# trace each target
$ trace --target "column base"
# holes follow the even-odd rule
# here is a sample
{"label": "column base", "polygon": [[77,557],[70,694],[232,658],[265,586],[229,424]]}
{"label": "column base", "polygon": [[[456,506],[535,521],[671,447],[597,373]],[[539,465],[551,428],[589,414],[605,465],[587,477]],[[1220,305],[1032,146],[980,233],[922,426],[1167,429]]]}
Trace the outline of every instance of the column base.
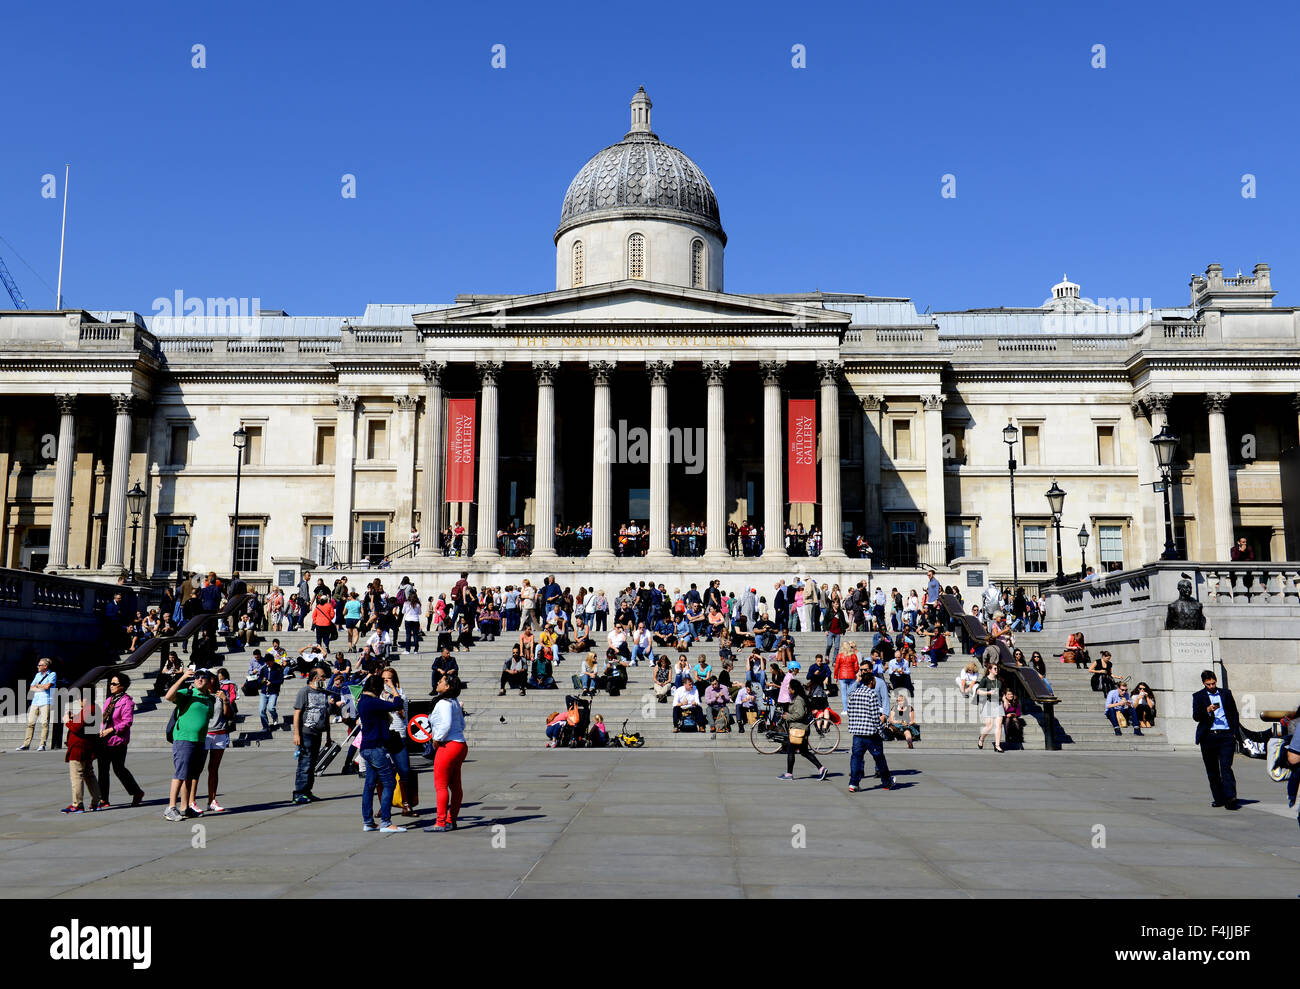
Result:
{"label": "column base", "polygon": [[543,548],[534,548],[530,553],[530,559],[537,561],[542,561],[546,562],[555,561],[559,559],[558,555],[554,549],[549,547]]}
{"label": "column base", "polygon": [[608,562],[612,562],[617,559],[611,547],[606,549],[594,549],[590,551],[585,559],[591,561]]}
{"label": "column base", "polygon": [[700,559],[712,564],[723,563],[730,564],[733,559],[729,553],[723,548],[716,548],[714,549],[707,549]]}

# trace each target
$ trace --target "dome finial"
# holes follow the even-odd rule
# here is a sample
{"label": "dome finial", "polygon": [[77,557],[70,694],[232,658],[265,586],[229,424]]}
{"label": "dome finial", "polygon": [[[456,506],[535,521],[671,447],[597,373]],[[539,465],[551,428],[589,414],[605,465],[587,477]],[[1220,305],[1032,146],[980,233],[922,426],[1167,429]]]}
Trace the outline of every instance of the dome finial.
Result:
{"label": "dome finial", "polygon": [[654,138],[651,128],[651,113],[652,103],[642,85],[631,100],[631,126],[627,136],[643,134]]}

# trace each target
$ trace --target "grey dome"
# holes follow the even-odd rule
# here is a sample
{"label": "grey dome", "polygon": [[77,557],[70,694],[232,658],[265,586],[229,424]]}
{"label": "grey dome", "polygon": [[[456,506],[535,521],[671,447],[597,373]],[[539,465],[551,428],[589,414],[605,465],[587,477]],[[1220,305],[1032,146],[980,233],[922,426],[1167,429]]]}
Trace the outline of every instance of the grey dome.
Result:
{"label": "grey dome", "polygon": [[[698,166],[682,151],[661,141],[649,129],[648,99],[640,91],[635,99],[633,129],[619,142],[603,149],[589,160],[571,182],[564,198],[556,239],[569,228],[598,219],[634,216],[675,219],[695,224],[717,234],[725,245],[726,238],[721,226],[717,198],[708,180]],[[641,121],[634,115],[638,104],[647,108]]]}

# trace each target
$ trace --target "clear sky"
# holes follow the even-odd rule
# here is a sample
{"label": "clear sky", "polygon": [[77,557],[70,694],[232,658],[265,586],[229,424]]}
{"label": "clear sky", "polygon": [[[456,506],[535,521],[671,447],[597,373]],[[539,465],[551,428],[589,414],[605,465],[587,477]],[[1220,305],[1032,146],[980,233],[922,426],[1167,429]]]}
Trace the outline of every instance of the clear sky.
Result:
{"label": "clear sky", "polygon": [[[1229,273],[1270,262],[1280,304],[1300,305],[1300,194],[1297,190],[1297,4],[1264,0],[1243,6],[1194,2],[614,4],[492,4],[211,2],[9,4],[0,31],[0,251],[33,309],[54,305],[61,200],[42,198],[42,176],[72,164],[64,293],[67,307],[151,310],[155,297],[250,296],[293,314],[358,314],[367,302],[448,302],[459,292],[539,292],[554,288],[554,232],[565,187],[586,160],[628,130],[628,99],[643,84],[654,102],[653,129],[700,164],[716,190],[727,235],[726,288],[737,293],[830,290],[914,298],[920,310],[1040,304],[1064,272],[1090,297],[1148,297],[1157,305],[1186,305],[1190,274],[1217,260]],[[492,68],[492,45],[505,44],[506,68]],[[356,176],[356,199],[341,196],[343,174]],[[191,67],[194,44],[206,46],[206,68]],[[943,175],[955,176],[955,199],[940,196]],[[791,67],[795,44],[806,46],[806,68]],[[1244,174],[1255,176],[1255,198],[1242,197]],[[1105,68],[1092,68],[1096,44],[1105,45]]]}

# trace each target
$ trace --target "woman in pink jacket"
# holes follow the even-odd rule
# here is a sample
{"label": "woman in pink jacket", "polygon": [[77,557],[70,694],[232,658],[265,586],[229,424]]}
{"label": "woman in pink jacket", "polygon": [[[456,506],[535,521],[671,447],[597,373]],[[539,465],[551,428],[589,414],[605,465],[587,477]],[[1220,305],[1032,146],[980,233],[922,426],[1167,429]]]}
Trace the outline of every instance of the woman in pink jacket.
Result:
{"label": "woman in pink jacket", "polygon": [[123,672],[111,674],[108,683],[109,694],[103,705],[97,757],[97,771],[100,794],[99,810],[109,808],[109,766],[132,798],[131,806],[139,806],[143,799],[143,791],[125,765],[133,717],[134,700],[126,693],[131,679]]}

